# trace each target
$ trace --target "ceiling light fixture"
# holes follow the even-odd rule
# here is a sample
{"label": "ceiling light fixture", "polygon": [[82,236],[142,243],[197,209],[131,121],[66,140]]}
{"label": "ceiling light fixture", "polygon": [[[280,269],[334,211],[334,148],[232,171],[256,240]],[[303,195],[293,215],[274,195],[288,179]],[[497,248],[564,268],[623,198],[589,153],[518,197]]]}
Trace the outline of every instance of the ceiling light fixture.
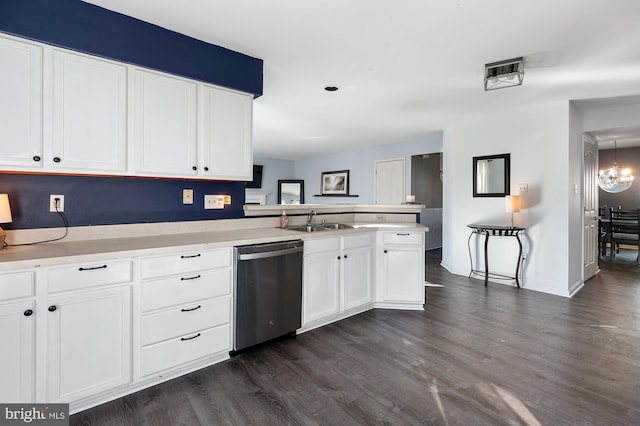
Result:
{"label": "ceiling light fixture", "polygon": [[334,92],[338,90],[338,87],[334,86],[328,86],[323,89],[330,92]]}
{"label": "ceiling light fixture", "polygon": [[524,68],[523,57],[520,57],[511,59],[487,64],[485,64],[484,83],[485,91],[493,90],[521,85],[524,78]]}
{"label": "ceiling light fixture", "polygon": [[623,192],[631,186],[634,178],[631,174],[631,170],[627,168],[621,170],[616,160],[617,154],[617,141],[614,141],[614,161],[612,166],[604,171],[600,171],[598,177],[598,184],[600,188],[609,193],[616,193]]}

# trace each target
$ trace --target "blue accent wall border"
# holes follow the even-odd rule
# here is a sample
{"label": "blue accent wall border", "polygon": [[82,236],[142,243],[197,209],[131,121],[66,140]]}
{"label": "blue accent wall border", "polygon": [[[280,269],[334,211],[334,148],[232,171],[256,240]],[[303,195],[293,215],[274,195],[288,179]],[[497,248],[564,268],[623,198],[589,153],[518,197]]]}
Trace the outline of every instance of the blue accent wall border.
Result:
{"label": "blue accent wall border", "polygon": [[[8,193],[13,219],[12,223],[2,224],[3,228],[8,230],[59,227],[63,226],[62,218],[58,214],[49,212],[49,196],[55,194],[64,195],[65,213],[71,226],[102,225],[185,221],[244,218],[243,206],[245,202],[245,182],[238,182],[148,178],[28,174],[0,173],[0,193]],[[204,195],[231,195],[233,203],[222,209],[204,210]],[[182,205],[182,192],[185,188],[194,190],[194,205]]]}
{"label": "blue accent wall border", "polygon": [[222,47],[207,43],[155,25],[78,0],[1,0],[0,5],[0,31],[52,45],[141,66],[250,93],[257,97],[263,93],[263,61]]}

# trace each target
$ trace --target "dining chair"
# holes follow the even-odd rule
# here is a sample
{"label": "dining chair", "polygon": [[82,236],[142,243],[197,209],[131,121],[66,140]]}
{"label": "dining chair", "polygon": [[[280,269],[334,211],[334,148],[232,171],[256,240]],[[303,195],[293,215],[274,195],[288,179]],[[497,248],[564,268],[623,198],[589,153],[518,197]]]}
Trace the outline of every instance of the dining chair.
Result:
{"label": "dining chair", "polygon": [[619,253],[619,248],[620,244],[631,245],[637,247],[637,254],[636,261],[640,260],[640,209],[610,209],[611,231],[611,260],[615,258],[616,253]]}

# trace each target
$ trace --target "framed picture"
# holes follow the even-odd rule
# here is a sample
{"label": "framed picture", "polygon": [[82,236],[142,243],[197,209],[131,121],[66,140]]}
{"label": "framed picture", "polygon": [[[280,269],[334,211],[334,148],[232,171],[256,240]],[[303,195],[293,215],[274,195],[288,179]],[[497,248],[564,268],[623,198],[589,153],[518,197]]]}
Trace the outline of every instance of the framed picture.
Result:
{"label": "framed picture", "polygon": [[321,195],[349,195],[349,170],[344,170],[340,171],[321,172]]}

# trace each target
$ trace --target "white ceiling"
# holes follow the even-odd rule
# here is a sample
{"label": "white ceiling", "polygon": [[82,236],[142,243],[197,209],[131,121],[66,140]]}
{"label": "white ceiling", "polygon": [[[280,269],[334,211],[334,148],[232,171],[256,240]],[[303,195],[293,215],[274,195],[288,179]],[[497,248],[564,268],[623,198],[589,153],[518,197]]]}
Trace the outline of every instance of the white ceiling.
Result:
{"label": "white ceiling", "polygon": [[[87,0],[92,3],[172,30],[264,60],[264,95],[254,102],[254,153],[260,156],[292,159],[383,144],[418,141],[440,132],[451,123],[498,111],[559,100],[605,98],[640,94],[640,0],[546,0],[524,1],[502,0],[327,0],[314,2],[302,0],[187,0]],[[525,76],[523,86],[487,92],[483,90],[484,64],[520,56],[525,57]],[[339,86],[338,92],[326,92],[324,86]]]}

